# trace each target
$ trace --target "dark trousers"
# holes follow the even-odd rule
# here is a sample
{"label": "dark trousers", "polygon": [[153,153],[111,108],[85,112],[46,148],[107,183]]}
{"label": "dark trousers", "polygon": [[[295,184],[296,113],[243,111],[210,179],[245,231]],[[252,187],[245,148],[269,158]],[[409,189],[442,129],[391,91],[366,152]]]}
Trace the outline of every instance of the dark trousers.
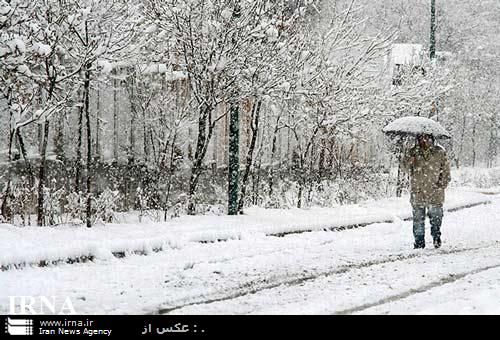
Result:
{"label": "dark trousers", "polygon": [[442,206],[435,206],[419,207],[413,206],[413,233],[416,241],[423,241],[425,238],[425,217],[427,212],[430,221],[431,227],[431,234],[433,238],[440,237],[441,233],[440,229],[441,227],[443,215],[443,210]]}

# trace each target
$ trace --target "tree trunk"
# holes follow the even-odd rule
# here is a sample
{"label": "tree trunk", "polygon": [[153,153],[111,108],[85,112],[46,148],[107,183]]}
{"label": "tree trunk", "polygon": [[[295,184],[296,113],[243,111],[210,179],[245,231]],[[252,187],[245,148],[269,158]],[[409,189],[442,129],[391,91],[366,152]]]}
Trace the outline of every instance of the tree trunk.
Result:
{"label": "tree trunk", "polygon": [[259,157],[259,161],[257,163],[257,167],[252,174],[252,202],[253,206],[258,204],[258,199],[260,190],[261,170],[261,162]]}
{"label": "tree trunk", "polygon": [[[35,202],[35,193],[34,189],[35,185],[35,174],[30,162],[28,158],[24,140],[21,133],[20,128],[16,128],[16,134],[18,142],[18,146],[21,154],[24,160],[25,165],[28,173],[28,186],[29,190],[30,202]],[[27,204],[23,213],[27,215],[27,224],[31,226],[31,212],[29,208],[32,204]],[[26,224],[25,218],[23,216],[23,223]]]}
{"label": "tree trunk", "polygon": [[33,189],[35,182],[34,177],[35,179],[35,175],[27,156],[27,153],[25,145],[24,140],[21,133],[20,128],[16,128],[16,135],[17,137],[21,155],[22,155],[26,165],[28,173],[30,189],[31,188]]}
{"label": "tree trunk", "polygon": [[5,222],[12,223],[11,196],[11,181],[13,161],[12,150],[14,141],[15,133],[14,122],[12,121],[13,115],[10,109],[11,102],[9,100],[9,145],[8,149],[9,165],[8,170],[7,168],[8,174],[7,185],[0,208],[1,212],[2,220]]}
{"label": "tree trunk", "polygon": [[54,131],[55,129],[54,137],[53,142],[54,140],[54,147],[55,155],[56,153],[58,159],[64,161],[65,157],[64,146],[64,118],[63,120],[64,111],[63,113],[59,115],[59,119],[56,119],[55,124]]}
{"label": "tree trunk", "polygon": [[49,120],[44,121],[43,137],[41,149],[41,158],[39,172],[38,198],[37,213],[37,225],[41,226],[45,225],[44,196],[44,191],[46,180],[46,155],[48,143],[49,135],[49,124],[50,124]]}
{"label": "tree trunk", "polygon": [[13,214],[11,206],[11,180],[9,179],[7,183],[7,186],[4,192],[4,194],[0,209],[1,211],[2,221],[5,222],[9,223],[13,223]]}
{"label": "tree trunk", "polygon": [[87,174],[86,193],[87,197],[86,208],[86,225],[88,229],[92,226],[91,217],[92,219],[91,202],[91,186],[93,162],[92,155],[91,123],[90,116],[90,109],[89,107],[90,103],[89,99],[90,95],[90,84],[91,70],[90,72],[91,65],[89,62],[86,66],[85,74],[84,87],[84,101],[86,124],[87,136]]}
{"label": "tree trunk", "polygon": [[487,166],[490,168],[494,166],[496,160],[497,154],[497,138],[496,119],[495,115],[492,115],[490,122],[491,123],[490,128],[490,133],[488,146],[487,159]]}
{"label": "tree trunk", "polygon": [[101,158],[100,137],[101,139],[100,132],[100,126],[101,114],[100,109],[101,111],[100,98],[100,89],[99,85],[97,85],[96,96],[97,96],[96,101],[96,122],[95,143],[95,156],[96,160],[100,160]]}
{"label": "tree trunk", "polygon": [[[175,151],[177,139],[177,131],[175,131],[173,137],[170,155],[169,172],[169,178],[167,184],[167,190],[165,197],[165,201],[163,206],[164,212],[164,221],[166,221],[167,217],[168,204],[170,197],[172,185],[174,177],[175,167],[175,158],[176,156]],[[166,154],[166,149],[165,152]]]}
{"label": "tree trunk", "polygon": [[255,105],[252,111],[251,131],[252,131],[251,139],[248,151],[247,152],[245,170],[243,177],[241,191],[238,204],[238,212],[243,215],[244,198],[245,200],[246,191],[253,161],[253,155],[258,135],[259,119],[261,107],[261,101],[259,100]]}
{"label": "tree trunk", "polygon": [[467,122],[466,115],[463,115],[462,127],[460,139],[459,151],[457,156],[456,159],[456,163],[458,169],[460,162],[462,155],[464,141],[465,137],[466,123]]}
{"label": "tree trunk", "polygon": [[269,194],[268,194],[270,198],[272,197],[275,178],[275,174],[273,162],[276,153],[277,145],[277,136],[279,129],[279,125],[280,117],[278,117],[276,121],[275,130],[274,128],[272,143],[271,151],[271,155],[269,167],[269,174],[268,178],[269,186]]}
{"label": "tree trunk", "polygon": [[146,122],[146,112],[147,111],[143,110],[142,118],[143,140],[143,147],[144,159],[146,163],[148,163],[150,159],[150,155],[149,138],[150,134],[148,134],[148,128]]}
{"label": "tree trunk", "polygon": [[207,145],[211,138],[213,131],[213,127],[209,118],[211,114],[212,108],[206,105],[199,109],[201,110],[199,117],[197,144],[189,182],[188,195],[188,215],[195,215],[195,207],[194,196],[196,192],[198,181],[202,171],[203,162],[207,149]]}
{"label": "tree trunk", "polygon": [[208,144],[210,143],[217,121],[227,116],[223,115],[215,120],[212,120],[212,116],[214,108],[209,105],[202,105],[198,127],[198,139],[191,174],[189,185],[188,198],[189,202],[188,207],[188,215],[194,215],[195,211],[195,205],[194,198],[199,178],[201,174],[204,160],[208,149]]}
{"label": "tree trunk", "polygon": [[83,165],[82,153],[83,135],[83,124],[84,108],[85,94],[85,90],[80,91],[82,95],[81,102],[79,107],[78,128],[78,136],[76,154],[75,190],[76,193],[80,192],[81,188],[81,181]]}
{"label": "tree trunk", "polygon": [[320,183],[322,179],[325,178],[326,174],[326,169],[325,165],[326,157],[326,151],[324,146],[323,143],[320,147],[319,159],[318,164],[318,180]]}
{"label": "tree trunk", "polygon": [[474,167],[476,162],[476,127],[477,123],[475,122],[474,122],[472,130],[471,141],[472,139],[472,167]]}
{"label": "tree trunk", "polygon": [[299,186],[298,195],[297,208],[302,208],[302,200],[303,192],[305,185],[305,184],[302,178],[298,181]]}
{"label": "tree trunk", "polygon": [[118,130],[119,132],[118,119],[119,110],[118,105],[118,86],[119,82],[117,80],[118,70],[114,69],[112,73],[113,77],[113,157],[115,162],[119,161],[118,160],[118,142],[119,144],[118,137]]}
{"label": "tree trunk", "polygon": [[319,179],[315,173],[314,168],[315,152],[314,143],[311,147],[311,150],[308,173],[305,179],[306,183],[308,183],[307,204],[311,204],[311,198],[314,184],[315,180],[319,183]]}
{"label": "tree trunk", "polygon": [[137,113],[135,99],[135,73],[133,70],[129,76],[130,95],[129,100],[131,104],[130,126],[129,155],[128,153],[129,162],[134,163],[135,159],[136,139],[135,131],[136,121],[136,117]]}

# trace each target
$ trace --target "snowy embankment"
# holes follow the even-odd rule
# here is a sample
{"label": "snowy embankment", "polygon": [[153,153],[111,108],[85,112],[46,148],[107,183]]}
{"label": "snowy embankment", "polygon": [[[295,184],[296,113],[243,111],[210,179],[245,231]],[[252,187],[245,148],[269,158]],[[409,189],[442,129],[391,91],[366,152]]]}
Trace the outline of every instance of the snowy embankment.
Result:
{"label": "snowy embankment", "polygon": [[434,250],[427,223],[426,237],[427,249],[413,250],[412,221],[372,224],[366,227],[334,232],[322,231],[289,235],[285,237],[265,237],[258,235],[241,240],[203,244],[192,241],[177,249],[140,256],[132,255],[125,258],[114,258],[70,265],[35,267],[0,272],[0,314],[7,314],[9,310],[10,296],[55,296],[59,299],[70,298],[77,314],[291,314],[344,314],[374,312],[404,313],[437,312],[452,314],[471,312],[498,313],[498,306],[491,297],[500,296],[500,227],[500,195],[490,195],[492,203],[445,214],[443,225],[443,247]]}
{"label": "snowy embankment", "polygon": [[[130,223],[101,225],[88,229],[80,226],[34,227],[17,227],[5,224],[0,224],[0,265],[2,270],[29,265],[43,266],[49,263],[66,262],[76,262],[97,259],[104,260],[115,257],[122,257],[129,253],[144,254],[170,249],[179,249],[192,242],[209,242],[271,236],[281,236],[286,234],[320,230],[331,230],[351,228],[377,223],[389,223],[411,218],[411,208],[407,197],[402,197],[331,208],[312,208],[307,210],[295,209],[286,210],[253,208],[247,210],[246,215],[236,216],[185,216],[162,223]],[[478,190],[461,190],[448,190],[445,206],[446,210],[451,211],[489,202],[489,193],[482,193]]]}

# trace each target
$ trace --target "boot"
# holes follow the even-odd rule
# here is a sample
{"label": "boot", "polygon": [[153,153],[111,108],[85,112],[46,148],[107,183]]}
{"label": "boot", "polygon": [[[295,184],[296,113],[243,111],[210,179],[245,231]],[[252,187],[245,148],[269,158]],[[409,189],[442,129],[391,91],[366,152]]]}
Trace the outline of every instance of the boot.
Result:
{"label": "boot", "polygon": [[438,237],[434,237],[433,242],[435,248],[437,249],[441,247],[441,241],[440,236],[436,236]]}
{"label": "boot", "polygon": [[424,249],[425,247],[425,239],[421,238],[416,238],[415,241],[414,245],[414,249]]}

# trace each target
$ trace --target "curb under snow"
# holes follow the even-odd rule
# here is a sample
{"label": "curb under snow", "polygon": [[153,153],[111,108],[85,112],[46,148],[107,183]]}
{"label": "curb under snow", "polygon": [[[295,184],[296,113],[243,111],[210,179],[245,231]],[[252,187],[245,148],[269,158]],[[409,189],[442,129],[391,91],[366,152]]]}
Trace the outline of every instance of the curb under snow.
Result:
{"label": "curb under snow", "polygon": [[[320,220],[314,221],[313,218],[306,222],[302,221],[271,226],[257,224],[250,227],[244,227],[233,226],[226,229],[214,230],[204,230],[200,228],[186,232],[172,233],[167,237],[155,238],[128,239],[118,238],[97,242],[81,240],[81,244],[77,246],[73,245],[59,246],[49,249],[34,246],[28,251],[15,253],[3,254],[0,259],[0,267],[2,271],[13,269],[21,269],[29,266],[42,267],[64,263],[72,264],[97,260],[107,260],[113,258],[122,258],[128,255],[148,255],[152,253],[181,248],[186,244],[194,242],[203,243],[209,243],[222,241],[237,240],[261,236],[271,236],[282,237],[287,235],[317,231],[339,231],[363,227],[379,223],[392,223],[402,220],[411,220],[411,211],[401,212],[395,214],[380,208],[381,212],[356,216],[344,216],[332,215],[332,219],[327,222]],[[445,207],[445,211],[451,212],[486,204],[491,204],[490,200],[483,196],[471,200],[470,198]],[[6,229],[0,229],[0,238],[5,234],[1,232],[8,229],[6,233],[22,233],[24,228],[20,228],[8,225],[0,225]],[[53,228],[43,228],[48,232],[54,232]]]}

